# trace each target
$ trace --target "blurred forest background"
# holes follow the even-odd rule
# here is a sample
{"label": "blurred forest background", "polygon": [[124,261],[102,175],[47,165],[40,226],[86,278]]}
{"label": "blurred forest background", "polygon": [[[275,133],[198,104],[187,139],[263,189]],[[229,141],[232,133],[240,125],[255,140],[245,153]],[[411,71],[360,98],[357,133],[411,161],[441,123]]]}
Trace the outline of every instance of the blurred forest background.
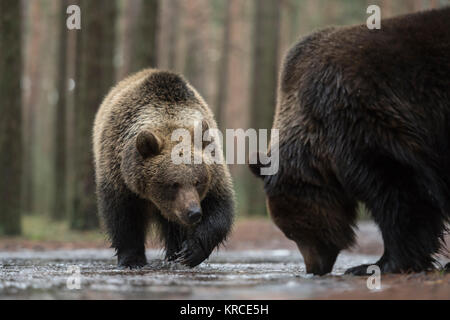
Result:
{"label": "blurred forest background", "polygon": [[[99,227],[94,190],[94,175],[91,148],[91,134],[94,115],[102,99],[112,85],[135,71],[148,67],[155,67],[183,73],[205,98],[215,114],[220,128],[270,128],[275,105],[278,68],[284,53],[295,40],[319,28],[329,25],[345,25],[365,22],[368,16],[366,9],[369,4],[379,4],[383,18],[399,14],[448,5],[450,0],[131,0],[0,0],[0,235],[17,235],[41,228],[51,232],[53,224],[65,225],[66,230],[91,230]],[[231,166],[238,203],[238,216],[266,216],[262,186],[244,165]],[[81,30],[68,30],[66,26],[67,8],[71,3],[81,7]]]}

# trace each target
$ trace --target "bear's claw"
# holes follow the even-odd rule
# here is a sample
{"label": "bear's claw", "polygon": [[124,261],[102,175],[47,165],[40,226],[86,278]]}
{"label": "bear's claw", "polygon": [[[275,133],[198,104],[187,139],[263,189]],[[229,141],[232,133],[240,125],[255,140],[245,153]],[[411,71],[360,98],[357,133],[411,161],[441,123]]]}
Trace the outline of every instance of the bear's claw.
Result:
{"label": "bear's claw", "polygon": [[348,274],[357,276],[361,276],[370,275],[367,271],[367,270],[370,265],[371,264],[365,264],[357,266],[347,269],[344,274],[348,275]]}
{"label": "bear's claw", "polygon": [[373,275],[373,271],[368,272],[368,267],[374,265],[378,266],[382,274],[391,273],[407,273],[412,271],[417,272],[426,271],[426,268],[419,269],[419,268],[415,269],[411,269],[401,268],[391,260],[385,258],[387,257],[381,257],[379,261],[375,263],[371,264],[365,264],[353,267],[346,270],[344,274],[350,274],[354,275],[359,276]]}
{"label": "bear's claw", "polygon": [[178,254],[174,253],[172,254],[166,254],[165,259],[165,260],[169,262],[173,262],[175,259],[176,261],[177,255]]}
{"label": "bear's claw", "polygon": [[182,249],[173,256],[174,262],[176,263],[180,263],[192,268],[198,265],[205,260],[208,256],[198,242],[194,240],[185,240],[182,245]]}

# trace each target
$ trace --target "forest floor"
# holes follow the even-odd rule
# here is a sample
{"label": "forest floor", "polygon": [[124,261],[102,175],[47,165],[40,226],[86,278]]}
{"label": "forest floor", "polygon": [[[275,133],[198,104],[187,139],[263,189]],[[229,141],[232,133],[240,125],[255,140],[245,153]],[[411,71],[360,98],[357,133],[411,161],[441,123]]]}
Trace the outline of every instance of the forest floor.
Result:
{"label": "forest floor", "polygon": [[[64,241],[58,241],[58,227],[52,231],[53,236],[44,234],[30,236],[28,231],[26,238],[0,238],[0,298],[7,299],[235,299],[450,299],[450,274],[438,271],[426,273],[381,276],[381,289],[371,291],[367,286],[368,277],[358,277],[343,275],[345,269],[354,265],[376,261],[382,250],[382,242],[376,227],[370,222],[359,223],[358,244],[352,250],[341,253],[331,274],[321,277],[306,274],[303,261],[294,243],[288,240],[268,219],[243,219],[238,222],[226,247],[213,254],[208,261],[193,269],[162,261],[162,250],[150,244],[147,252],[148,266],[139,270],[124,270],[117,268],[113,253],[104,237],[98,232],[65,234]],[[449,259],[442,258],[445,264]]]}

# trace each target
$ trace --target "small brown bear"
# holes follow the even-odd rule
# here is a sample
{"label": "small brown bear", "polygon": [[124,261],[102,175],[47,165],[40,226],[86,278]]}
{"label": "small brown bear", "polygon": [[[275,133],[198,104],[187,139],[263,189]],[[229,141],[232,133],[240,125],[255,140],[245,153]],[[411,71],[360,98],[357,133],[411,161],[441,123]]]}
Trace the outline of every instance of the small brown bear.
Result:
{"label": "small brown bear", "polygon": [[[435,254],[445,251],[444,236],[450,216],[450,7],[382,20],[380,30],[369,30],[366,25],[327,29],[314,33],[295,44],[286,55],[280,77],[277,106],[273,128],[279,130],[279,171],[274,175],[263,176],[269,210],[274,221],[287,237],[295,241],[304,258],[307,272],[321,275],[330,272],[339,252],[353,245],[357,203],[364,203],[379,227],[384,241],[384,255],[375,263],[383,273],[420,272],[435,267]],[[368,265],[361,265],[348,269],[347,274],[367,275]],[[250,166],[253,172],[260,176],[261,162]]]}
{"label": "small brown bear", "polygon": [[[116,251],[119,266],[134,268],[146,265],[145,248],[146,235],[149,226],[155,226],[165,246],[167,260],[179,262],[191,267],[196,266],[209,257],[212,251],[225,240],[231,228],[234,215],[234,197],[229,170],[223,162],[204,161],[176,164],[172,160],[172,150],[178,142],[172,140],[174,130],[184,128],[192,132],[195,124],[201,123],[202,133],[217,127],[211,111],[200,95],[182,76],[170,72],[148,69],[128,77],[111,90],[102,103],[95,118],[93,140],[99,213],[102,217],[113,247]],[[192,152],[192,156],[205,156],[198,148]],[[215,147],[219,152],[222,157],[220,146]]]}

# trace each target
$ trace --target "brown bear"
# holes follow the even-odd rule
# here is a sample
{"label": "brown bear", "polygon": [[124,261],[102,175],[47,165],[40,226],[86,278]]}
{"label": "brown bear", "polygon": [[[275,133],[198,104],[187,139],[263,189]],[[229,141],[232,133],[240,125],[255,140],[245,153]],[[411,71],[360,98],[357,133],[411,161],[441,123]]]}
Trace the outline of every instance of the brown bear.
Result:
{"label": "brown bear", "polygon": [[[263,178],[269,211],[274,221],[287,237],[295,241],[304,258],[307,272],[322,275],[331,271],[339,252],[353,245],[357,203],[363,203],[368,208],[381,231],[384,243],[384,253],[377,263],[382,272],[419,272],[435,267],[435,255],[446,248],[443,238],[450,213],[450,6],[442,9],[401,16],[381,21],[381,30],[369,30],[366,25],[324,29],[306,37],[292,47],[285,56],[279,82],[278,98],[273,128],[279,129],[279,171],[271,176],[260,176],[261,163],[250,165],[252,171]],[[349,269],[347,273],[359,275],[367,274],[367,264]]]}
{"label": "brown bear", "polygon": [[[149,226],[154,226],[165,246],[167,260],[179,262],[191,267],[196,266],[209,257],[211,251],[224,241],[231,228],[234,214],[234,196],[229,171],[224,163],[202,161],[175,164],[172,160],[172,150],[178,142],[172,139],[173,130],[183,128],[192,132],[196,123],[201,123],[201,133],[217,127],[212,114],[206,103],[193,87],[180,75],[148,68],[122,81],[109,92],[99,109],[95,119],[93,139],[98,205],[98,209],[118,258],[118,264],[123,267],[140,267],[146,264],[145,249],[146,234]],[[192,155],[204,157],[201,149],[193,149]],[[220,145],[215,148],[220,151]]]}

